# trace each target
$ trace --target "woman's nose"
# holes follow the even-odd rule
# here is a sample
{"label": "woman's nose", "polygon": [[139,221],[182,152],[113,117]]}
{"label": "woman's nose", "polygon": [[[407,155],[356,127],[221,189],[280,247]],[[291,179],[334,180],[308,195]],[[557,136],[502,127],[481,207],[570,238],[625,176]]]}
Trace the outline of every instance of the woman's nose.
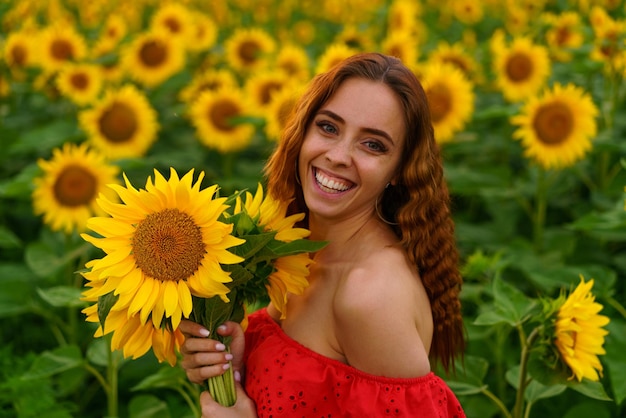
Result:
{"label": "woman's nose", "polygon": [[343,139],[334,142],[330,149],[326,153],[326,157],[328,161],[334,164],[348,166],[351,164],[352,156],[352,151],[350,141]]}

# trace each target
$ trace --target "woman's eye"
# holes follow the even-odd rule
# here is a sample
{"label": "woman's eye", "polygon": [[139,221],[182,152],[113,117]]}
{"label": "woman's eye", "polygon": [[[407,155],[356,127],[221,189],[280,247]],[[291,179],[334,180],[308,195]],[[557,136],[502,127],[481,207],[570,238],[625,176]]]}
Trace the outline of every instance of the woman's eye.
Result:
{"label": "woman's eye", "polygon": [[387,149],[380,143],[375,141],[369,141],[364,144],[369,148],[367,149],[369,149],[376,152],[383,152]]}
{"label": "woman's eye", "polygon": [[327,133],[331,134],[335,134],[337,131],[335,127],[333,125],[326,122],[321,121],[316,123],[318,127],[319,127],[324,131]]}

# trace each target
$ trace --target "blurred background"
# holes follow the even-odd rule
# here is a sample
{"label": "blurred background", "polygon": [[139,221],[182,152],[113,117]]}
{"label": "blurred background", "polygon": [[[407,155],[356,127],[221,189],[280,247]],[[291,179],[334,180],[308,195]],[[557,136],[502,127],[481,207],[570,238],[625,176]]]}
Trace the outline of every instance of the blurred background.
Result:
{"label": "blurred background", "polygon": [[[469,343],[464,362],[450,375],[441,374],[460,398],[468,417],[578,417],[611,418],[626,417],[626,220],[624,188],[626,184],[626,112],[623,81],[626,68],[626,7],[622,0],[191,0],[169,1],[143,0],[0,0],[0,417],[196,417],[199,388],[188,383],[181,368],[159,363],[151,353],[135,360],[110,352],[107,338],[93,338],[97,325],[85,322],[81,268],[100,253],[80,237],[90,216],[102,214],[94,199],[125,178],[140,189],[155,171],[205,172],[204,185],[219,184],[224,195],[242,189],[256,190],[265,160],[280,137],[281,129],[300,91],[313,76],[358,51],[377,51],[398,57],[416,73],[426,90],[451,192],[464,284],[461,295]],[[522,392],[524,410],[517,410],[520,368],[527,370],[524,358],[529,327],[544,299],[556,300],[582,280],[594,280],[593,295],[610,321],[603,352],[597,352],[603,368],[597,381],[528,368],[532,382]]]}

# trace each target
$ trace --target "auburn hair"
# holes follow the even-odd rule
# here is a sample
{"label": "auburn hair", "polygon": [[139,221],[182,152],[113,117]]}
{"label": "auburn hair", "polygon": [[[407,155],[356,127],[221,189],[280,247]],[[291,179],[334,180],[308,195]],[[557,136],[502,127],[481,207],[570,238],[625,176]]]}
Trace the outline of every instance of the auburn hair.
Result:
{"label": "auburn hair", "polygon": [[447,372],[454,365],[455,357],[465,351],[465,338],[459,296],[462,280],[458,267],[458,254],[454,234],[454,226],[449,207],[450,200],[439,149],[435,139],[426,95],[416,76],[396,58],[376,53],[363,53],[349,57],[326,72],[315,76],[288,119],[277,147],[265,166],[268,193],[278,200],[291,201],[290,213],[308,213],[297,173],[297,161],[306,132],[318,110],[330,99],[344,81],[351,78],[361,78],[384,83],[396,93],[402,105],[406,130],[403,154],[397,174],[395,185],[386,189],[379,204],[383,216],[391,223],[410,259],[416,266],[429,298],[433,315],[434,329],[430,355],[435,362],[439,361]]}

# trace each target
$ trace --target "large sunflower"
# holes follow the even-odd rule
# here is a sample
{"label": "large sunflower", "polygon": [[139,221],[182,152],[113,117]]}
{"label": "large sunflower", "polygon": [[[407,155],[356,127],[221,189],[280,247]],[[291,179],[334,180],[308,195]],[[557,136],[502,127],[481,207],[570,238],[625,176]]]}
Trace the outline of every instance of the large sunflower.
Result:
{"label": "large sunflower", "polygon": [[177,172],[172,167],[168,181],[156,169],[154,182],[149,177],[144,189],[135,189],[125,175],[126,188],[119,185],[112,186],[124,203],[116,203],[104,197],[97,202],[110,217],[97,217],[89,220],[86,226],[101,237],[82,234],[83,238],[106,253],[106,257],[90,261],[86,265],[90,270],[90,290],[85,291],[84,297],[88,300],[112,294],[119,297],[110,311],[126,311],[128,316],[139,315],[139,324],[143,325],[150,319],[155,329],[159,329],[165,324],[176,330],[182,318],[188,318],[192,310],[192,295],[205,298],[219,296],[227,302],[229,289],[224,283],[231,281],[230,275],[219,266],[244,261],[227,250],[245,241],[231,235],[233,226],[217,220],[228,206],[224,204],[226,198],[216,198],[217,185],[203,189],[199,188],[204,176],[203,171],[193,184],[193,169],[179,179]]}
{"label": "large sunflower", "polygon": [[474,98],[473,85],[460,70],[450,64],[432,63],[424,67],[421,71],[421,79],[428,99],[432,121],[437,141],[444,142],[451,140],[456,132],[460,131],[471,118],[474,110]]}
{"label": "large sunflower", "polygon": [[122,158],[143,156],[155,140],[158,129],[157,114],[145,96],[135,86],[127,85],[117,89],[107,91],[104,98],[97,103],[93,108],[82,111],[79,115],[79,120],[82,127],[88,134],[90,142],[111,158]]}
{"label": "large sunflower", "polygon": [[[262,226],[265,231],[276,231],[275,238],[280,241],[289,242],[307,237],[311,234],[308,229],[294,227],[295,224],[303,219],[305,215],[302,213],[288,216],[286,215],[289,202],[283,202],[275,200],[269,195],[264,197],[263,187],[259,184],[255,196],[246,191],[244,201],[238,200],[234,212],[237,213],[244,209],[253,218],[258,218],[258,224]],[[274,260],[274,272],[269,275],[266,286],[271,302],[281,313],[281,320],[286,317],[286,305],[289,294],[301,295],[308,284],[309,265],[313,262],[307,252],[302,254],[284,256]]]}
{"label": "large sunflower", "polygon": [[86,42],[82,35],[71,26],[58,24],[53,26],[48,27],[42,31],[39,37],[39,56],[41,65],[47,72],[56,72],[68,62],[77,62],[83,59],[87,54],[87,47]]}
{"label": "large sunflower", "polygon": [[249,144],[254,133],[254,127],[249,123],[236,120],[250,114],[249,106],[241,89],[225,87],[215,91],[204,91],[190,106],[189,113],[192,123],[195,127],[199,138],[202,143],[223,153],[242,150]]}
{"label": "large sunflower", "polygon": [[95,150],[89,150],[86,144],[78,145],[67,143],[60,149],[54,149],[51,160],[39,160],[38,164],[43,171],[43,176],[35,178],[35,189],[32,196],[35,214],[43,214],[43,221],[54,230],[62,230],[68,234],[75,230],[81,231],[85,230],[87,220],[96,214],[103,214],[96,202],[99,193],[114,199],[114,194],[106,185],[118,182],[116,178],[119,171],[117,166],[107,164],[103,156]]}
{"label": "large sunflower", "polygon": [[581,282],[577,287],[567,298],[558,311],[555,327],[555,344],[563,360],[567,364],[578,381],[584,378],[597,382],[602,373],[603,367],[597,355],[606,354],[603,346],[605,337],[609,332],[603,328],[610,322],[608,317],[599,314],[603,306],[595,301],[595,296],[590,292],[595,281],[591,280],[586,283],[581,276]]}
{"label": "large sunflower", "polygon": [[62,94],[77,104],[83,106],[91,103],[97,99],[102,88],[103,80],[100,67],[92,64],[69,64],[61,70],[56,79],[57,87]]}
{"label": "large sunflower", "polygon": [[571,165],[583,157],[592,147],[592,140],[596,134],[597,127],[595,118],[598,114],[598,110],[589,95],[580,88],[572,84],[564,86],[557,83],[552,89],[546,90],[542,96],[533,97],[526,102],[520,114],[513,117],[510,121],[519,128],[513,133],[513,137],[522,141],[526,156],[535,160],[545,168],[561,168]]}
{"label": "large sunflower", "polygon": [[518,37],[513,39],[510,45],[494,44],[494,70],[496,74],[496,83],[506,100],[513,102],[521,101],[537,93],[545,84],[550,74],[550,60],[547,48],[541,45],[534,44],[530,38],[524,37]]}
{"label": "large sunflower", "polygon": [[171,36],[166,30],[154,30],[141,33],[134,37],[133,41],[122,53],[122,61],[124,68],[131,76],[136,81],[148,87],[153,87],[159,85],[182,69],[185,63],[185,51],[183,45]]}
{"label": "large sunflower", "polygon": [[269,56],[274,50],[276,46],[275,40],[265,31],[259,28],[250,28],[246,29],[237,29],[232,36],[226,40],[225,45],[226,59],[230,66],[235,70],[240,72],[249,73],[258,70],[267,66]]}

